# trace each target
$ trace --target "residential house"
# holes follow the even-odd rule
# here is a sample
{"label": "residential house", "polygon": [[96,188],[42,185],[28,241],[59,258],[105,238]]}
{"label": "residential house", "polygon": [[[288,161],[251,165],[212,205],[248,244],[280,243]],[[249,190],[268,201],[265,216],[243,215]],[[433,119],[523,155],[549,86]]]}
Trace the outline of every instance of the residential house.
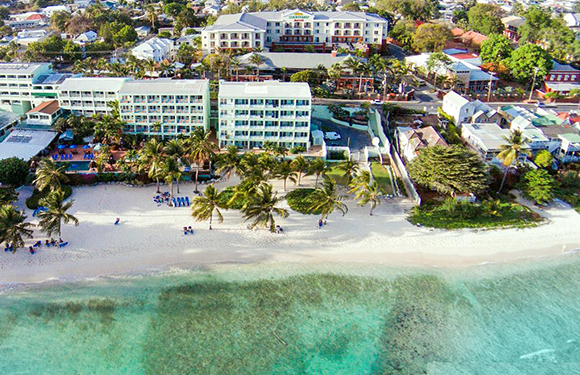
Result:
{"label": "residential house", "polygon": [[576,134],[562,134],[560,136],[562,143],[559,151],[556,155],[556,159],[563,163],[574,162],[580,162],[580,135]]}
{"label": "residential house", "polygon": [[480,47],[483,42],[489,38],[486,36],[477,32],[471,30],[466,32],[461,35],[461,39],[462,43],[468,46],[471,46]]}
{"label": "residential house", "polygon": [[22,46],[27,46],[31,43],[42,41],[46,39],[50,34],[48,30],[43,29],[33,30],[26,29],[19,32],[14,40],[15,43]]}
{"label": "residential house", "polygon": [[44,102],[30,110],[26,113],[27,118],[26,122],[30,125],[40,125],[51,126],[54,122],[61,114],[61,110],[57,100],[53,100]]}
{"label": "residential house", "polygon": [[567,64],[561,64],[556,61],[553,61],[553,67],[544,79],[545,92],[557,92],[561,94],[566,94],[575,89],[580,89],[580,70],[577,69]]}
{"label": "residential house", "polygon": [[461,125],[461,137],[487,162],[495,164],[500,164],[500,162],[497,158],[497,156],[502,150],[502,146],[507,145],[508,144],[506,138],[511,136],[511,131],[503,128],[496,124],[469,124],[465,123]]}
{"label": "residential house", "polygon": [[405,160],[410,161],[414,159],[420,152],[424,148],[438,145],[443,146],[449,146],[445,140],[432,126],[429,126],[424,128],[400,127],[396,128],[398,142],[399,152],[404,158]]}
{"label": "residential house", "polygon": [[576,28],[580,27],[580,13],[566,13],[563,17],[564,20],[569,28]]}
{"label": "residential house", "polygon": [[173,47],[173,43],[170,39],[154,37],[135,47],[131,51],[132,55],[133,55],[139,59],[146,60],[152,60],[156,62],[162,62],[160,61],[171,59],[174,50]]}
{"label": "residential house", "polygon": [[521,25],[525,22],[525,18],[517,16],[509,16],[501,19],[504,25],[504,29],[503,34],[505,36],[513,42],[517,42],[519,38],[518,35],[518,30]]}
{"label": "residential house", "polygon": [[62,12],[71,13],[71,11],[68,5],[54,5],[52,6],[48,6],[42,9],[41,8],[42,15],[43,14],[50,20],[52,16],[55,12]]}
{"label": "residential house", "polygon": [[144,38],[145,37],[150,33],[151,29],[151,27],[146,25],[142,26],[140,26],[135,28],[136,34],[137,32],[138,37]]}
{"label": "residential house", "polygon": [[500,123],[502,119],[501,115],[495,110],[486,104],[478,100],[471,102],[467,99],[453,91],[452,91],[444,96],[443,101],[442,110],[454,119],[454,123],[458,125],[466,122],[477,123]]}
{"label": "residential house", "polygon": [[75,38],[74,39],[74,43],[77,44],[82,45],[86,45],[95,42],[98,38],[98,37],[97,33],[91,30],[89,30],[79,35]]}

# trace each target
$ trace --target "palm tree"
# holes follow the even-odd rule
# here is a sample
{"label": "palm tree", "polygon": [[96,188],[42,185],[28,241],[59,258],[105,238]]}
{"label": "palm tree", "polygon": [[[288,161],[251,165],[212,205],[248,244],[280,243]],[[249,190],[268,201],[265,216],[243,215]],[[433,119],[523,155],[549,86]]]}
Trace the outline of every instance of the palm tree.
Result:
{"label": "palm tree", "polygon": [[231,62],[231,67],[235,72],[235,81],[238,82],[239,70],[241,64],[239,60],[239,59],[234,57]]}
{"label": "palm tree", "polygon": [[24,246],[24,238],[32,238],[33,231],[28,228],[32,225],[24,221],[27,217],[23,212],[19,211],[12,205],[7,204],[0,207],[0,243],[5,242],[12,245],[12,253],[16,252],[17,248]]}
{"label": "palm tree", "polygon": [[[350,56],[342,62],[342,66],[343,65],[345,69],[347,69],[351,71],[353,76],[354,76],[360,71],[361,67],[361,61],[357,58]],[[354,81],[352,84],[352,92],[354,98],[355,87],[354,89]],[[362,74],[361,76],[361,83],[362,81]]]}
{"label": "palm tree", "polygon": [[301,183],[301,179],[302,175],[308,171],[310,164],[303,156],[297,156],[291,163],[292,168],[298,173],[298,185],[299,187]]}
{"label": "palm tree", "polygon": [[250,63],[254,65],[255,65],[256,71],[256,81],[259,81],[260,73],[260,66],[263,62],[263,57],[260,55],[256,53],[253,53],[249,60]]}
{"label": "palm tree", "polygon": [[344,172],[343,177],[345,177],[347,181],[347,185],[348,185],[352,182],[353,178],[357,173],[359,169],[358,164],[355,162],[351,160],[347,160],[347,161],[341,163],[336,166],[336,168]]}
{"label": "palm tree", "polygon": [[295,183],[297,182],[297,173],[292,167],[289,161],[282,161],[276,169],[274,175],[284,181],[284,191],[288,190],[287,189],[287,180],[289,180]]}
{"label": "palm tree", "polygon": [[276,224],[274,214],[276,214],[285,219],[289,214],[288,210],[282,208],[276,207],[280,200],[272,190],[272,185],[268,184],[263,184],[258,187],[255,194],[247,205],[242,210],[246,221],[252,220],[249,228],[253,229],[257,226],[267,228],[273,233],[276,232]]}
{"label": "palm tree", "polygon": [[155,5],[149,5],[146,9],[146,15],[147,19],[151,24],[151,29],[153,30],[155,29],[155,25],[157,21],[157,11],[155,7]]}
{"label": "palm tree", "polygon": [[341,212],[343,216],[348,212],[348,208],[342,201],[343,197],[338,194],[335,181],[331,177],[324,175],[321,188],[317,188],[311,195],[313,204],[310,208],[310,211],[317,211],[321,212],[321,220],[326,220],[329,216],[332,213],[336,210]]}
{"label": "palm tree", "polygon": [[315,158],[317,159],[313,159],[309,164],[309,167],[307,171],[306,175],[314,175],[316,176],[315,187],[318,187],[318,183],[320,176],[324,176],[325,174],[328,170],[326,163],[323,159],[319,158]]}
{"label": "palm tree", "polygon": [[500,160],[505,167],[505,171],[498,193],[502,190],[504,185],[507,174],[512,165],[517,162],[519,158],[522,154],[526,155],[530,155],[530,151],[524,148],[527,142],[523,137],[521,131],[516,130],[508,137],[504,137],[507,144],[500,146],[501,151],[497,156],[498,160]]}
{"label": "palm tree", "polygon": [[194,197],[192,204],[192,216],[198,221],[203,221],[209,219],[209,230],[212,230],[212,224],[214,212],[217,215],[219,223],[223,223],[223,216],[218,207],[217,203],[219,194],[218,191],[213,184],[207,187],[200,196]]}
{"label": "palm tree", "polygon": [[[178,184],[181,178],[182,174],[180,170],[179,165],[177,158],[173,157],[166,157],[161,166],[161,172],[164,177],[165,182],[170,186],[170,202],[172,202],[173,194],[173,182],[177,180]],[[178,191],[179,194],[179,188]]]}
{"label": "palm tree", "polygon": [[71,221],[75,226],[79,226],[78,218],[66,212],[72,207],[74,200],[64,203],[65,195],[62,190],[57,190],[50,193],[48,196],[41,200],[42,205],[47,208],[47,211],[42,211],[37,214],[40,220],[39,225],[44,232],[49,236],[57,233],[60,239],[61,235],[61,229],[63,221],[66,225]]}
{"label": "palm tree", "polygon": [[211,133],[203,128],[199,127],[192,134],[189,140],[188,149],[189,158],[191,163],[195,163],[196,167],[195,180],[195,192],[198,193],[198,183],[199,171],[203,164],[213,156],[216,146],[209,138]]}
{"label": "palm tree", "polygon": [[161,171],[163,156],[163,143],[158,141],[156,138],[152,138],[146,142],[144,146],[141,150],[141,168],[148,168],[148,174],[149,178],[156,180],[157,184],[157,193],[160,193],[160,178],[162,175]]}
{"label": "palm tree", "polygon": [[[167,142],[164,148],[164,153],[168,156],[173,157],[177,163],[178,171],[180,166],[179,163],[186,163],[187,159],[185,155],[184,141],[179,139],[172,139]],[[181,175],[180,171],[178,180],[176,178],[177,186],[177,193],[180,193],[180,184],[179,186]],[[174,174],[175,176],[178,174]]]}
{"label": "palm tree", "polygon": [[65,173],[66,167],[64,166],[58,166],[52,159],[46,158],[40,161],[35,173],[36,177],[33,182],[38,190],[42,191],[48,188],[52,191],[59,189],[62,185],[68,181],[68,179]]}
{"label": "palm tree", "polygon": [[232,145],[227,147],[227,152],[219,155],[218,162],[218,166],[217,173],[224,175],[226,175],[228,180],[233,172],[238,166],[240,162],[240,156],[237,154],[238,150],[236,146]]}
{"label": "palm tree", "polygon": [[[370,64],[368,63],[361,62],[359,66],[359,93],[362,93],[363,77],[364,76],[369,74],[372,72],[372,68]],[[366,94],[366,89],[365,92]]]}
{"label": "palm tree", "polygon": [[372,216],[373,215],[373,211],[381,202],[381,198],[383,194],[376,180],[374,180],[368,183],[362,179],[353,186],[353,190],[356,189],[355,199],[359,200],[359,205],[363,206],[370,203],[370,210],[369,215]]}

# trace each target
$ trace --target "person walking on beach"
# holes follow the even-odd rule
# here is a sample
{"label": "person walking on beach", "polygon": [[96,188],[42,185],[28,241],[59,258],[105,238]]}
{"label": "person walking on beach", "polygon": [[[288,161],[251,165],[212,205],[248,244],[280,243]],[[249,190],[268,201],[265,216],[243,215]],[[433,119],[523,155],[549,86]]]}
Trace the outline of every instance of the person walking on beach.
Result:
{"label": "person walking on beach", "polygon": [[120,221],[120,218],[116,218],[116,220],[114,224],[115,225],[119,225]]}
{"label": "person walking on beach", "polygon": [[318,228],[321,229],[323,225],[323,221],[321,218],[318,223]]}

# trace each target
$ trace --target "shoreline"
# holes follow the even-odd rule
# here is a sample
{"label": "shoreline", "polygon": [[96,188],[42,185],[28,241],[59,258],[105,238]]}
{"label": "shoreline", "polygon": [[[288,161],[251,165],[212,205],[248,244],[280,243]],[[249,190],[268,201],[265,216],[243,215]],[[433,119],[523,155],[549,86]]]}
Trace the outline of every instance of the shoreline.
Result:
{"label": "shoreline", "polygon": [[[120,185],[100,185],[89,187],[76,187],[71,198],[76,200],[71,211],[81,222],[79,227],[63,226],[63,239],[71,244],[63,249],[41,248],[34,256],[21,248],[16,254],[6,253],[0,254],[0,285],[24,283],[37,283],[53,280],[84,280],[112,275],[131,275],[152,270],[162,272],[185,265],[185,269],[228,263],[257,264],[349,264],[436,269],[450,268],[454,269],[493,263],[504,263],[574,252],[580,248],[580,234],[571,229],[580,225],[580,216],[574,210],[555,206],[541,211],[547,222],[533,228],[489,230],[458,229],[453,231],[413,226],[406,219],[406,211],[413,205],[405,199],[389,199],[378,207],[374,216],[369,216],[367,208],[358,206],[348,199],[349,213],[344,217],[334,213],[321,231],[316,226],[319,217],[291,212],[289,218],[277,221],[284,229],[284,234],[271,234],[265,230],[249,231],[238,211],[223,211],[225,222],[221,224],[214,224],[214,230],[209,231],[205,222],[194,222],[189,215],[190,209],[158,206],[152,200],[156,187],[131,188]],[[181,184],[181,195],[192,195],[192,184]],[[191,225],[194,229],[194,236],[184,236],[181,227]],[[20,210],[30,190],[26,188],[21,191],[19,202]],[[233,179],[215,185],[221,190],[238,182]],[[274,189],[282,193],[281,183],[274,180]],[[121,217],[121,226],[112,225],[116,217]],[[35,222],[30,209],[25,213]],[[44,239],[42,234],[36,239]]]}

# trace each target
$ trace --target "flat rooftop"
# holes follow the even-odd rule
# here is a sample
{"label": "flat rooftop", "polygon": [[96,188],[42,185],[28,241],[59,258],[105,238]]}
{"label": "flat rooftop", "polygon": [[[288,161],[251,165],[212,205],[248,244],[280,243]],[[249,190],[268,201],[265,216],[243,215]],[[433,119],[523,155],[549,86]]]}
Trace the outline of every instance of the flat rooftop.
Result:
{"label": "flat rooftop", "polygon": [[311,93],[309,85],[303,82],[285,82],[275,81],[253,82],[229,82],[221,81],[219,89],[219,97],[257,98],[307,99],[311,99]]}
{"label": "flat rooftop", "polygon": [[47,131],[19,130],[14,130],[0,145],[0,160],[15,157],[20,158],[26,161],[39,154],[43,150],[49,146],[52,141],[56,138],[57,132]]}
{"label": "flat rooftop", "polygon": [[58,91],[118,91],[126,80],[128,78],[119,78],[97,77],[73,77],[65,80],[59,87]]}
{"label": "flat rooftop", "polygon": [[126,81],[122,86],[119,93],[123,95],[140,94],[169,94],[192,95],[200,95],[205,93],[209,86],[209,80],[200,79],[198,80],[175,80],[168,78],[159,78],[161,79],[149,80],[134,80]]}
{"label": "flat rooftop", "polygon": [[48,63],[0,63],[0,74],[7,74],[11,73],[20,74],[30,74],[32,73],[41,67],[46,66],[51,64]]}

